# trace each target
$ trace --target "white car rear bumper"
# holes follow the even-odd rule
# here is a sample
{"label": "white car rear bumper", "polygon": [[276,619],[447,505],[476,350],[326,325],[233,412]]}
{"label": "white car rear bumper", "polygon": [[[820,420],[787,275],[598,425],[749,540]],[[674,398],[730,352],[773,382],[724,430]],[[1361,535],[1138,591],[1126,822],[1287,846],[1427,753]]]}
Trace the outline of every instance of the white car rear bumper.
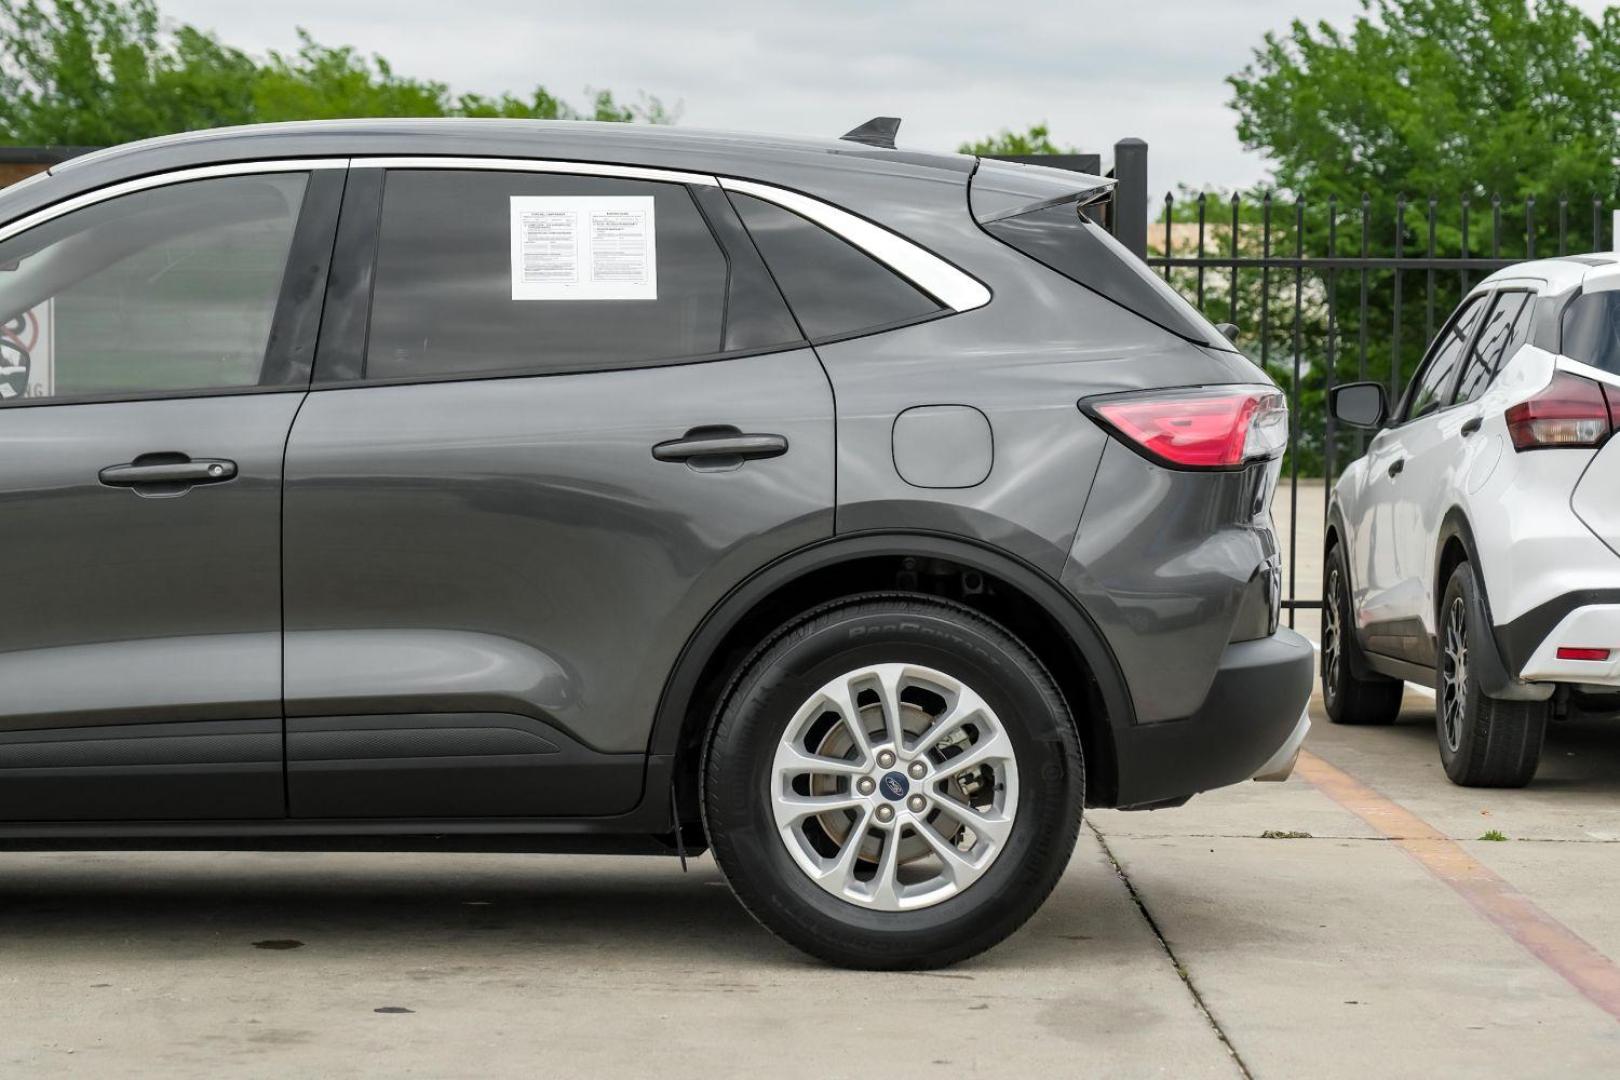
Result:
{"label": "white car rear bumper", "polygon": [[[1573,683],[1620,687],[1620,605],[1591,605],[1572,610],[1535,649],[1519,676],[1526,681]],[[1560,659],[1557,654],[1560,647],[1608,650],[1607,658],[1599,660]]]}

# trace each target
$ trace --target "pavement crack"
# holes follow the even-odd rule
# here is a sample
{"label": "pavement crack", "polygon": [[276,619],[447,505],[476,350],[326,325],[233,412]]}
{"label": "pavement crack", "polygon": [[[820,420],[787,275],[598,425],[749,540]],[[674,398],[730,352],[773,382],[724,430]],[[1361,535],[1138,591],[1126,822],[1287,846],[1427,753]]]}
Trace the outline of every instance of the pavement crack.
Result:
{"label": "pavement crack", "polygon": [[1188,970],[1175,953],[1133,882],[1129,878],[1103,835],[1091,821],[1087,820],[1086,825],[1094,836],[1116,874],[1126,889],[1131,899],[1185,987],[1197,1009],[1228,1053],[1245,1080],[1254,1080],[1253,1074],[1202,996]]}

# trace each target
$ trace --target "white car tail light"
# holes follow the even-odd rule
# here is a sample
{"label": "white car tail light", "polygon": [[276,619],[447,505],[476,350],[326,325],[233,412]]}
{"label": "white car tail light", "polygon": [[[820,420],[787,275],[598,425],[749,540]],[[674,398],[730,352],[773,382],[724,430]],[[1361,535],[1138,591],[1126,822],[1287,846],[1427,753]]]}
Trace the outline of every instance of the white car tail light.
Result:
{"label": "white car tail light", "polygon": [[1242,385],[1179,389],[1113,396],[1081,404],[1086,412],[1137,451],[1165,465],[1183,469],[1237,469],[1253,461],[1278,457],[1287,445],[1289,426],[1286,399],[1275,387]]}
{"label": "white car tail light", "polygon": [[1594,381],[1559,370],[1546,387],[1532,397],[1509,408],[1504,416],[1516,451],[1579,447],[1591,448],[1601,446],[1613,431],[1620,416],[1620,394]]}

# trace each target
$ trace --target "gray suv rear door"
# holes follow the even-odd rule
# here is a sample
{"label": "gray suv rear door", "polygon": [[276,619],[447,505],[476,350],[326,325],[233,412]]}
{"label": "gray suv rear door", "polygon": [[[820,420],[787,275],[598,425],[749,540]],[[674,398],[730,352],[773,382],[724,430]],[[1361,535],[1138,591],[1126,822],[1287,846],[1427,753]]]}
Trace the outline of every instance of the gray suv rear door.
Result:
{"label": "gray suv rear door", "polygon": [[136,183],[87,207],[0,231],[0,486],[6,573],[0,588],[0,819],[11,821],[258,818],[284,815],[281,727],[280,500],[284,443],[307,387],[319,308],[344,179],[343,169],[272,166],[239,175],[174,176]]}
{"label": "gray suv rear door", "polygon": [[520,162],[356,159],[343,217],[314,387],[289,440],[286,498],[287,746],[291,814],[304,817],[534,817],[623,813],[639,801],[652,718],[671,667],[707,611],[758,567],[833,532],[834,420],[830,387],[721,191],[710,178],[631,169]]}

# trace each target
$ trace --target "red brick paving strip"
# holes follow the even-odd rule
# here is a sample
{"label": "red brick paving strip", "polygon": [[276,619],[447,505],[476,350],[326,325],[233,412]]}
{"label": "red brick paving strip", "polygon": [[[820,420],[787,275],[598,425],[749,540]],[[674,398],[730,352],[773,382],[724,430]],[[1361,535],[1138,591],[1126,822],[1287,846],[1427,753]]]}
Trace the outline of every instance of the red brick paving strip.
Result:
{"label": "red brick paving strip", "polygon": [[1307,750],[1300,755],[1295,773],[1401,848],[1440,881],[1452,888],[1473,908],[1614,1019],[1620,1020],[1620,967],[1467,852],[1460,845],[1405,808]]}

